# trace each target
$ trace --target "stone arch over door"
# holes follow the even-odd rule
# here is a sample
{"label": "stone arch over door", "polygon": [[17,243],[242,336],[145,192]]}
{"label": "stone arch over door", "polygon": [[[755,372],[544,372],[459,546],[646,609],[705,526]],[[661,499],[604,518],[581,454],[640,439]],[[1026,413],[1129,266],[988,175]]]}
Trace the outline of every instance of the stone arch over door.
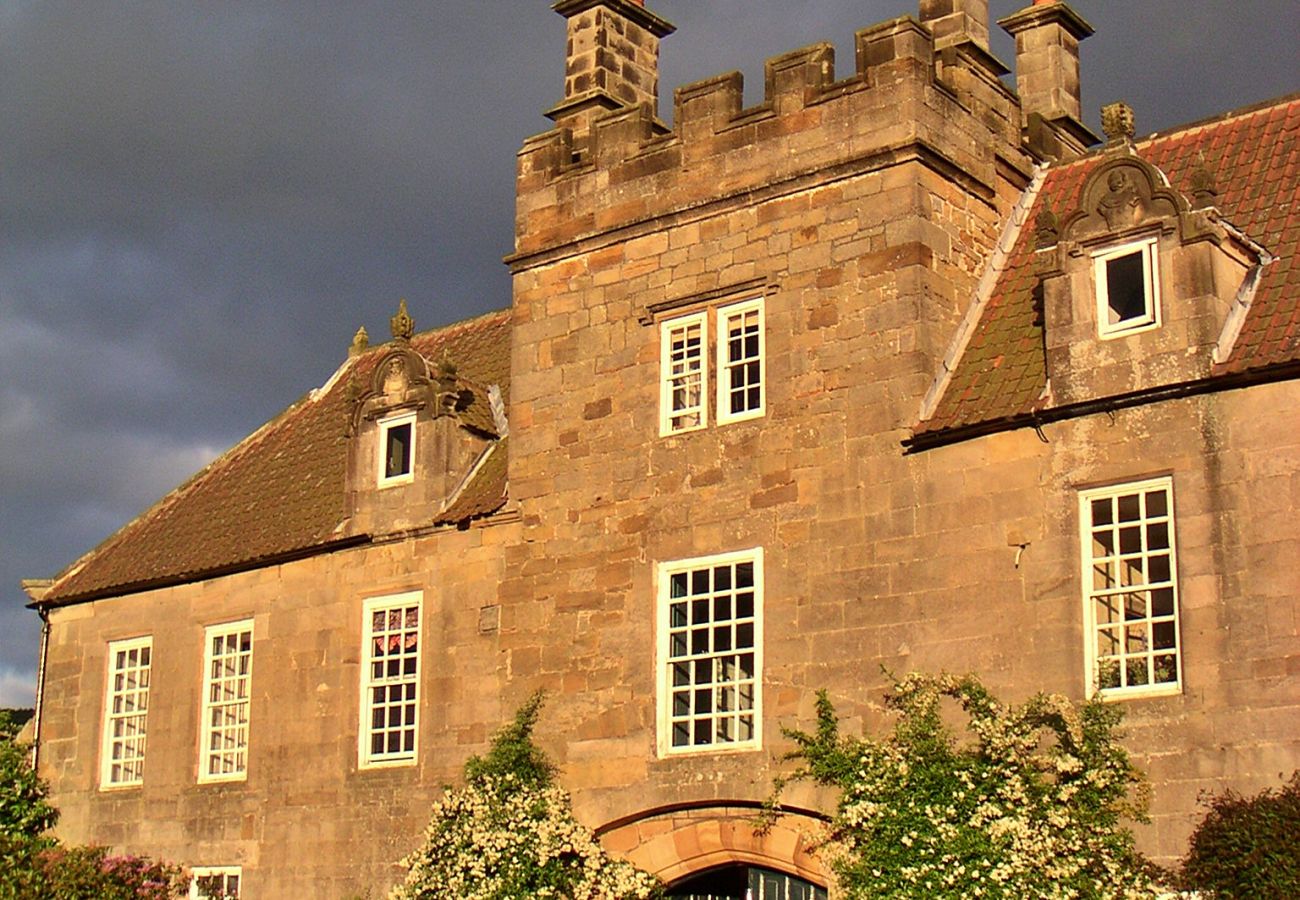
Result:
{"label": "stone arch over door", "polygon": [[753,824],[762,807],[753,801],[728,803],[682,804],[647,810],[597,828],[596,834],[606,849],[670,884],[697,873],[737,862],[783,872],[823,886],[830,886],[832,875],[812,849],[827,820],[816,812],[786,809],[772,826],[760,835]]}

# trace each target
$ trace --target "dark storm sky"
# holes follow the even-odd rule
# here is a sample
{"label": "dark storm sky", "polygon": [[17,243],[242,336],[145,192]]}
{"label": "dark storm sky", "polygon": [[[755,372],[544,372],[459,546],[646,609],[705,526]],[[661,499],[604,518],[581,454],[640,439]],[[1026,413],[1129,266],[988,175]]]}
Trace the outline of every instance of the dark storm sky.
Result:
{"label": "dark storm sky", "polygon": [[[0,6],[0,706],[31,703],[39,628],[18,585],[20,578],[52,576],[206,462],[331,374],[359,324],[384,339],[387,317],[404,296],[419,326],[428,327],[509,305],[509,280],[500,258],[512,249],[512,160],[523,138],[548,127],[541,113],[560,98],[565,26],[545,0],[460,0],[243,3],[9,0]],[[1295,0],[1075,0],[1075,8],[1099,30],[1083,47],[1084,104],[1095,130],[1101,103],[1123,98],[1134,106],[1143,133],[1300,89]],[[737,67],[748,77],[747,102],[761,100],[763,58],[821,39],[838,46],[841,75],[851,67],[854,30],[917,9],[914,0],[651,0],[651,6],[680,27],[663,46],[663,90]],[[999,32],[993,50],[1011,64],[1012,43]],[[994,1],[995,19],[1028,3]]]}

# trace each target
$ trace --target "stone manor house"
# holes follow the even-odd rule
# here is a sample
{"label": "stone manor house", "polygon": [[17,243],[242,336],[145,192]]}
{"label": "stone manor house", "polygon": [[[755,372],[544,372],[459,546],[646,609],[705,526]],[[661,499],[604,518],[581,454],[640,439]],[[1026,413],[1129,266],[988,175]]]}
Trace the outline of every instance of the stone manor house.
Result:
{"label": "stone manor house", "polygon": [[52,580],[25,583],[44,628],[36,751],[70,839],[171,858],[202,874],[195,897],[222,886],[246,898],[350,897],[394,883],[444,784],[535,689],[551,692],[539,731],[582,820],[616,853],[661,876],[680,895],[802,900],[834,888],[808,837],[834,797],[796,790],[778,827],[756,836],[750,822],[789,746],[780,727],[811,724],[815,689],[826,687],[849,727],[882,728],[883,670],[974,672],[1011,701],[1042,689],[1124,705],[1128,746],[1154,783],[1153,823],[1139,830],[1143,849],[1166,861],[1183,853],[1203,789],[1259,790],[1300,766],[1300,149],[1300,94],[1141,139],[1124,104],[1106,106],[1104,139],[1081,122],[1078,49],[1092,28],[1064,2],[1040,0],[997,23],[1016,36],[1015,86],[989,48],[988,0],[920,0],[919,13],[861,29],[847,66],[821,43],[767,60],[763,101],[745,108],[737,72],[677,88],[669,127],[657,113],[659,44],[674,28],[637,0],[559,0],[568,31],[564,96],[518,154],[513,293],[508,309],[432,331],[416,331],[404,304],[382,345],[359,333],[342,363],[312,391]]}

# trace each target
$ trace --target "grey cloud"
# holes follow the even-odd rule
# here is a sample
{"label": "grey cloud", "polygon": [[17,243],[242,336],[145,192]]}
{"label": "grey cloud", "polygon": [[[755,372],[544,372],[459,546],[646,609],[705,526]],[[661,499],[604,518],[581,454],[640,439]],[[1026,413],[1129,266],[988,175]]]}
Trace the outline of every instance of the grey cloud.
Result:
{"label": "grey cloud", "polygon": [[[541,113],[561,97],[564,27],[547,0],[260,2],[14,0],[0,5],[0,487],[0,686],[35,668],[37,624],[16,584],[19,578],[53,574],[225,447],[330,375],[358,324],[381,338],[398,297],[406,297],[420,326],[431,326],[508,304],[510,285],[501,257],[511,248],[514,155],[523,138],[548,127]],[[1137,107],[1140,129],[1163,128],[1297,88],[1293,0],[1226,4],[1218,0],[1077,0],[1076,6],[1100,31],[1083,46],[1085,106],[1094,128],[1100,103],[1122,97]],[[819,39],[835,43],[841,75],[852,69],[854,30],[917,9],[915,0],[649,0],[680,29],[663,44],[662,115],[670,118],[672,87],[738,67],[746,73],[748,101],[761,99],[763,58]],[[1014,12],[1023,1],[993,0],[994,18]],[[995,35],[994,51],[1010,63],[1011,42]]]}

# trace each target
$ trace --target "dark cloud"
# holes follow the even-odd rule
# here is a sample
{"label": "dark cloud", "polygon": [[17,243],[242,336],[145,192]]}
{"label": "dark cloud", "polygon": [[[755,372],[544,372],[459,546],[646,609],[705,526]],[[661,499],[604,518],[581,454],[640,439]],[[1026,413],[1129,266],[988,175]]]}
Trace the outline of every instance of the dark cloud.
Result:
{"label": "dark cloud", "polygon": [[[398,297],[407,297],[419,324],[434,325],[509,304],[509,278],[499,259],[512,248],[513,155],[524,137],[547,127],[541,113],[560,98],[564,25],[544,0],[224,3],[146,2],[98,3],[17,0],[0,6],[0,702],[29,701],[38,629],[17,580],[52,575],[215,455],[331,374],[358,324],[381,338]],[[1077,0],[1076,8],[1100,30],[1084,47],[1084,100],[1094,129],[1100,103],[1122,97],[1136,107],[1141,130],[1162,128],[1297,89],[1293,0],[1225,4],[1218,0]],[[761,100],[763,58],[821,39],[836,44],[841,75],[852,67],[854,30],[917,9],[911,0],[651,0],[680,29],[663,45],[664,116],[671,115],[671,87],[738,67],[746,74],[748,101]],[[1012,43],[999,35],[993,49],[1010,63]],[[994,18],[1022,5],[994,0]]]}

